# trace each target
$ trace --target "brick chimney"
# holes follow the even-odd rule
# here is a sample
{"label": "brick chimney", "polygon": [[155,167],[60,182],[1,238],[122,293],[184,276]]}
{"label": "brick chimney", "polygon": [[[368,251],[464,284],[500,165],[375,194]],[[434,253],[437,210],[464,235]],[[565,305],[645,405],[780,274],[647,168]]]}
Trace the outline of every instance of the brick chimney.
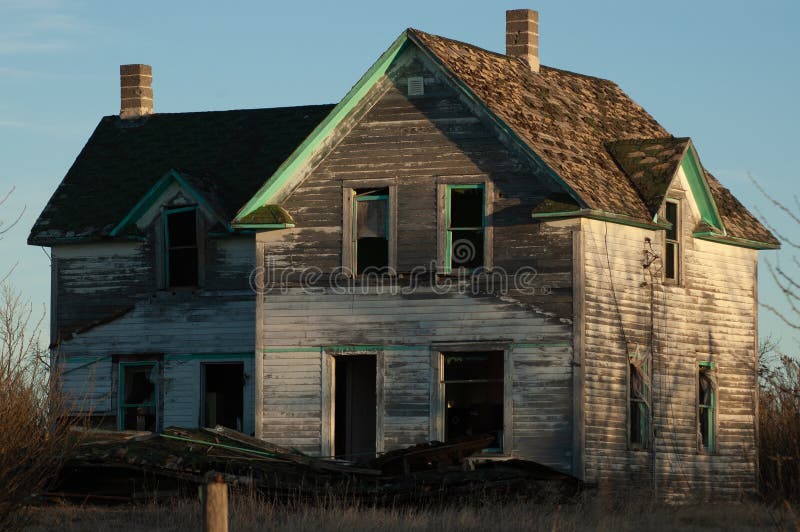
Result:
{"label": "brick chimney", "polygon": [[539,58],[539,15],[537,11],[526,9],[506,10],[506,55],[512,57],[518,57],[527,63],[533,72],[539,72],[540,65]]}
{"label": "brick chimney", "polygon": [[153,114],[152,68],[148,65],[142,64],[120,65],[121,98],[120,119],[135,119]]}

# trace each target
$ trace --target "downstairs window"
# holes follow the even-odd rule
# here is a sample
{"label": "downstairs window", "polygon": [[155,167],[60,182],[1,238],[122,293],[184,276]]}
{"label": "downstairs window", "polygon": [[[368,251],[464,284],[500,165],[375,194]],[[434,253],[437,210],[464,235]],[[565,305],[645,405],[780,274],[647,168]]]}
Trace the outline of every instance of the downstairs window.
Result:
{"label": "downstairs window", "polygon": [[715,420],[716,398],[716,385],[713,373],[714,369],[713,363],[709,362],[702,362],[699,364],[698,395],[698,443],[701,450],[708,452],[713,452],[715,443]]}
{"label": "downstairs window", "polygon": [[445,440],[449,441],[464,436],[492,435],[495,439],[485,451],[492,452],[503,452],[504,414],[503,408],[504,398],[504,351],[488,351],[486,352],[455,352],[443,353],[443,369]]}
{"label": "downstairs window", "polygon": [[157,431],[158,371],[158,364],[154,362],[120,362],[119,396],[119,411],[118,428],[122,430]]}
{"label": "downstairs window", "polygon": [[646,361],[635,356],[630,356],[629,361],[629,425],[628,429],[629,439],[629,444],[632,448],[645,449],[649,446],[650,393],[648,369]]}

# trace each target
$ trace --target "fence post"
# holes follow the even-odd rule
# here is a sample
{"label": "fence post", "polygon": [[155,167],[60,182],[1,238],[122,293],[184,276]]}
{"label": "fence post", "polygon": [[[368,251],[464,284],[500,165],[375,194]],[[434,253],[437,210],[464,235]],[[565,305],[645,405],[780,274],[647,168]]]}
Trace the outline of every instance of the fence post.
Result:
{"label": "fence post", "polygon": [[222,481],[221,476],[217,476],[216,480],[209,481],[204,487],[204,528],[205,532],[228,532],[228,486]]}

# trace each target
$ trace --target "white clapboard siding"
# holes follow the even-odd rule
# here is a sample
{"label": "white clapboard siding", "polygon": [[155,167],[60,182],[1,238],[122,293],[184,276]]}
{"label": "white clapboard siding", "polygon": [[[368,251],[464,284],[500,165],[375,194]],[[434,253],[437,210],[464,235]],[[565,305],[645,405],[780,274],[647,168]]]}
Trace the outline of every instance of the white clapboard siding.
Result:
{"label": "white clapboard siding", "polygon": [[[646,237],[651,239],[655,253],[662,253],[663,233],[591,220],[583,220],[585,316],[584,395],[585,423],[585,472],[586,480],[602,484],[653,487],[661,497],[677,500],[723,497],[755,490],[755,434],[754,417],[756,307],[755,302],[755,251],[694,239],[690,230],[698,223],[690,209],[683,210],[682,285],[664,286],[659,275],[652,279],[641,263]],[[654,348],[653,377],[653,409],[656,435],[654,452],[628,449],[627,439],[627,352],[647,352],[652,336]],[[697,450],[697,363],[703,360],[714,361],[718,369],[716,453],[709,456]]]}
{"label": "white clapboard siding", "polygon": [[571,395],[572,368],[571,323],[557,322],[521,305],[494,297],[473,297],[462,294],[437,295],[422,287],[412,296],[381,294],[308,294],[299,289],[269,292],[263,296],[262,345],[264,349],[262,438],[316,453],[322,452],[320,434],[326,424],[322,417],[322,387],[331,385],[322,381],[325,347],[344,345],[369,346],[382,356],[382,393],[383,411],[378,417],[383,438],[382,447],[386,451],[428,440],[431,435],[432,398],[431,381],[439,377],[431,363],[431,353],[443,349],[439,343],[503,341],[519,346],[511,348],[510,396],[506,399],[512,410],[513,440],[506,443],[508,453],[537,460],[565,471],[570,471],[572,450]]}
{"label": "white clapboard siding", "polygon": [[59,357],[58,369],[61,389],[68,400],[70,408],[75,412],[88,413],[95,415],[102,415],[110,413],[112,409],[112,362],[110,357],[100,356],[96,357]]}

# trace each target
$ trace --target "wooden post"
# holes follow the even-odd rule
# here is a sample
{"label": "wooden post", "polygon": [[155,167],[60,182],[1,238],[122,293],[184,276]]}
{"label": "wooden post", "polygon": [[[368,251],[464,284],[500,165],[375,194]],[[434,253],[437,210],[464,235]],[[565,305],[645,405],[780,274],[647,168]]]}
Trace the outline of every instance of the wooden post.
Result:
{"label": "wooden post", "polygon": [[205,532],[228,532],[228,487],[218,475],[216,480],[212,481],[205,485],[204,494],[204,528]]}

